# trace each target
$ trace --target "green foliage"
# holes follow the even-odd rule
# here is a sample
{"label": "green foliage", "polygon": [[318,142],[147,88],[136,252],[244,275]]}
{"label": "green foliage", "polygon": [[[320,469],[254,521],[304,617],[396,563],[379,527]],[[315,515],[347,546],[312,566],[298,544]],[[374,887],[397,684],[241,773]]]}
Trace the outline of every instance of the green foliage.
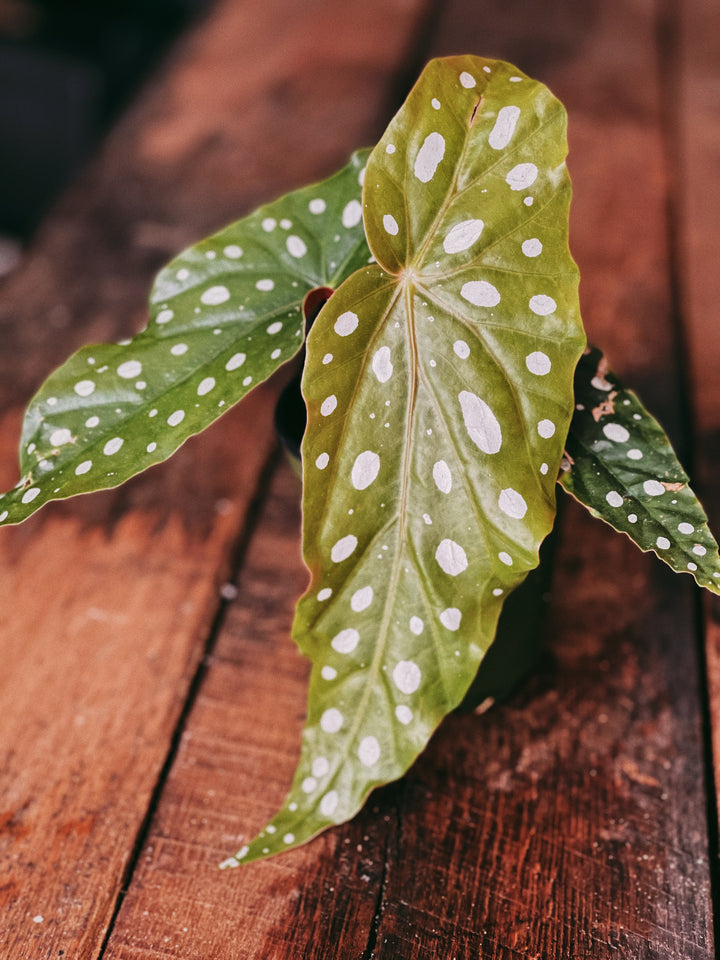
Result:
{"label": "green foliage", "polygon": [[187,438],[205,428],[301,349],[304,334],[303,299],[315,287],[334,287],[369,259],[360,203],[360,180],[368,151],[355,154],[346,168],[322,184],[298,190],[183,252],[158,275],[151,296],[151,314],[147,328],[128,342],[84,347],[49,378],[31,402],[24,420],[20,449],[21,481],[14,490],[0,498],[0,523],[18,523],[50,500],[115,486],[172,454]]}
{"label": "green foliage", "polygon": [[301,758],[286,804],[267,829],[237,856],[245,862],[302,843],[320,829],[353,816],[373,787],[401,775],[421,751],[440,720],[462,700],[492,639],[503,599],[537,563],[539,545],[554,523],[554,488],[573,405],[573,371],[584,344],[577,299],[577,272],[566,245],[570,187],[565,170],[565,114],[547,90],[507,65],[464,56],[430,64],[371,155],[365,177],[363,201],[368,244],[378,263],[357,272],[336,292],[320,314],[309,337],[303,384],[309,416],[304,443],[304,552],[313,580],[297,611],[294,638],[313,663]]}
{"label": "green foliage", "polygon": [[644,551],[653,551],[676,571],[691,573],[699,585],[720,594],[720,560],[717,543],[708,529],[706,515],[689,485],[689,481],[660,425],[643,407],[634,393],[626,389],[608,368],[599,350],[587,351],[578,365],[575,380],[576,408],[566,446],[567,460],[559,482],[595,515],[627,535]]}
{"label": "green foliage", "polygon": [[508,64],[468,56],[431,61],[374,151],[357,152],[345,168],[324,183],[293,192],[185,251],[160,273],[152,292],[149,326],[127,343],[85,347],[48,379],[28,408],[21,437],[19,485],[0,498],[0,524],[20,522],[49,500],[114,486],[174,452],[302,348],[308,294],[323,287],[333,291],[309,334],[302,385],[309,418],[303,444],[303,549],[312,580],[297,609],[293,637],[312,662],[308,711],[297,772],[284,806],[262,833],[222,866],[237,866],[291,847],[356,813],[372,788],[402,775],[445,715],[462,701],[493,638],[503,601],[537,563],[539,547],[555,520],[555,487],[568,440],[562,484],[593,512],[718,593],[718,548],[663,432],[629,392],[601,368],[597,351],[585,353],[577,296],[578,275],[567,246],[569,200],[564,109],[547,89]]}

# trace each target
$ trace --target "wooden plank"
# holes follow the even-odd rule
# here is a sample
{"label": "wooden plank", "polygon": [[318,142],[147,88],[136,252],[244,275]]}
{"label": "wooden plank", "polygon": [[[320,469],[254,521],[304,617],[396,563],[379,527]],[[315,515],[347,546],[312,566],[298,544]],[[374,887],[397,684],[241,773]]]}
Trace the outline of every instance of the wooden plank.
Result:
{"label": "wooden plank", "polygon": [[375,822],[358,822],[323,836],[313,844],[230,875],[217,869],[217,864],[262,826],[272,808],[282,802],[297,753],[304,708],[308,666],[289,639],[294,601],[308,581],[299,550],[299,483],[286,465],[275,479],[272,495],[251,546],[233,603],[191,715],[150,832],[104,957],[125,960],[163,956],[220,960],[242,957],[362,957],[382,884],[383,859],[376,854],[388,843],[389,817]]}
{"label": "wooden plank", "polygon": [[[218,607],[218,588],[226,578],[266,459],[272,449],[270,387],[179,453],[171,463],[117,491],[49,507],[22,528],[3,530],[0,539],[0,638],[4,666],[0,684],[0,943],[8,960],[37,956],[96,957],[107,932],[123,879]],[[370,139],[402,49],[417,26],[421,4],[383,3],[384,31],[372,41],[365,23],[378,12],[370,3],[347,5],[341,11],[321,0],[292,9],[277,0],[250,6],[226,0],[181,48],[110,139],[99,159],[55,210],[22,270],[4,287],[0,318],[4,346],[0,358],[0,482],[14,484],[21,405],[48,371],[81,342],[125,336],[142,325],[151,275],[177,248],[284,190],[332,171],[354,146]],[[300,72],[311,34],[323,50]],[[313,149],[298,149],[308,135],[305,117],[315,116]],[[338,37],[347,39],[339,66],[330,54]],[[353,101],[362,87],[363,104]]]}
{"label": "wooden plank", "polygon": [[[720,94],[720,12],[717,5],[699,0],[685,0],[677,6],[677,33],[681,42],[678,59],[682,80],[676,93],[677,113],[673,130],[677,153],[680,198],[678,228],[681,274],[679,280],[687,340],[692,391],[691,401],[697,420],[698,453],[696,461],[699,488],[716,537],[720,531],[720,330],[717,320],[720,286],[715,250],[720,242],[720,192],[717,187],[720,170],[720,116],[717,111]],[[713,765],[708,774],[709,785],[716,795],[716,811],[720,810],[720,601],[705,596],[702,609],[707,673],[708,718],[711,729]],[[714,856],[715,903],[720,902],[720,867],[717,848]],[[714,827],[717,846],[717,818]]]}
{"label": "wooden plank", "polygon": [[720,119],[718,115],[718,103],[720,96],[720,12],[716,4],[702,0],[681,0],[676,26],[680,43],[679,62],[681,81],[676,92],[677,114],[673,131],[679,166],[679,203],[681,247],[680,278],[694,392],[694,403],[704,447],[705,441],[716,442],[720,430],[720,326],[717,322],[720,283],[714,246],[720,231],[720,192],[716,187],[720,161]]}
{"label": "wooden plank", "polygon": [[[692,591],[685,579],[674,578],[571,504],[564,527],[554,593],[550,649],[556,663],[514,709],[502,708],[488,733],[494,775],[480,813],[486,818],[485,830],[451,828],[456,867],[437,867],[436,888],[444,890],[465,873],[478,878],[473,924],[456,936],[452,908],[443,908],[439,946],[427,926],[416,945],[397,945],[411,925],[407,913],[396,906],[412,881],[401,854],[395,883],[387,888],[389,914],[377,931],[387,953],[411,957],[458,948],[458,956],[606,957],[618,952],[627,957],[704,957],[713,955],[700,703]],[[582,274],[581,299],[589,336],[607,350],[615,368],[636,386],[678,439],[680,400],[666,221],[667,170],[664,162],[660,92],[656,83],[655,10],[650,3],[617,2],[581,8],[561,3],[552,17],[547,8],[499,13],[499,25],[487,29],[483,40],[499,55],[513,59],[531,43],[534,68],[566,103],[570,116],[570,163],[574,184],[572,241]],[[440,38],[441,48],[469,31],[458,4],[455,24],[448,20]],[[483,787],[478,783],[457,800],[459,821]],[[439,830],[428,814],[417,823],[416,837],[435,837]]]}
{"label": "wooden plank", "polygon": [[[675,578],[571,504],[563,538],[551,622],[551,661],[513,701],[484,714],[450,717],[408,778],[376,794],[357,820],[286,856],[220,875],[213,864],[242,843],[272,813],[290,782],[304,707],[305,667],[286,638],[292,601],[304,582],[297,551],[296,489],[283,473],[247,559],[237,600],[226,621],[104,955],[108,958],[353,957],[604,957],[709,958],[712,954],[701,735],[692,597],[688,580]],[[574,247],[585,277],[582,304],[592,333],[669,422],[676,419],[678,378],[674,363],[665,219],[666,182],[654,61],[653,7],[642,0],[615,0],[598,9],[558,3],[549,10],[498,10],[496,20],[471,15],[467,3],[447,5],[436,51],[470,49],[509,57],[549,81],[569,106],[575,191]]]}
{"label": "wooden plank", "polygon": [[[382,957],[611,957],[712,957],[707,828],[702,789],[702,746],[692,592],[688,580],[675,578],[571,504],[562,543],[551,626],[553,660],[515,700],[483,716],[455,716],[446,723],[408,778],[376,795],[361,816],[302,850],[237,871],[227,884],[207,871],[218,852],[201,841],[192,854],[200,866],[190,879],[182,850],[201,808],[198,798],[213,789],[227,837],[241,843],[272,812],[290,778],[303,699],[298,678],[291,693],[285,671],[294,654],[286,643],[269,655],[276,665],[257,670],[254,641],[263,607],[243,585],[239,602],[249,620],[239,637],[225,632],[218,642],[218,657],[244,658],[235,682],[243,689],[248,671],[260,706],[238,732],[230,735],[226,705],[212,718],[203,699],[208,690],[217,704],[225,678],[211,667],[183,747],[107,950],[113,960],[155,956]],[[671,424],[677,421],[678,402],[665,215],[666,183],[658,88],[654,83],[654,22],[650,4],[617,1],[593,12],[592,42],[578,52],[579,37],[588,35],[587,15],[572,17],[569,6],[503,19],[497,33],[482,17],[482,37],[475,38],[466,3],[448,7],[437,49],[475,48],[509,57],[532,36],[536,70],[563,96],[572,114],[572,166],[576,185],[575,250],[584,272],[583,302],[589,328]],[[296,726],[285,732],[256,722],[268,714],[262,703],[280,689],[295,707]],[[353,890],[354,917],[347,923],[348,885],[361,878],[368,886]],[[270,576],[253,558],[244,574],[252,581]],[[563,24],[564,62],[550,41]],[[284,681],[263,687],[275,669]]]}

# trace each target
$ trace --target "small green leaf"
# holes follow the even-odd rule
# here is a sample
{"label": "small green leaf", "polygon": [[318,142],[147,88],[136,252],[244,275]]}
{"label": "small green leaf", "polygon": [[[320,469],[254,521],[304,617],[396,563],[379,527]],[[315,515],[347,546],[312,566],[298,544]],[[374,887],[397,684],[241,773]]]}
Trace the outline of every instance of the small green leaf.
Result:
{"label": "small green leaf", "polygon": [[560,476],[560,483],[595,515],[627,535],[644,551],[653,551],[677,572],[691,573],[699,585],[720,594],[720,560],[717,543],[708,529],[706,516],[663,429],[643,407],[634,393],[626,389],[608,369],[600,350],[587,350],[578,366],[575,379],[576,408],[567,441],[566,469]]}
{"label": "small green leaf", "polygon": [[52,374],[31,402],[25,417],[20,448],[21,481],[13,491],[0,497],[0,523],[19,523],[47,501],[114,486],[169,456],[190,436],[202,430],[300,350],[304,337],[303,298],[315,287],[335,287],[369,259],[362,221],[360,186],[368,151],[356,153],[344,169],[325,182],[293,192],[183,252],[158,275],[151,297],[151,316],[147,328],[127,343],[85,347]]}
{"label": "small green leaf", "polygon": [[537,563],[539,545],[552,526],[555,510],[555,483],[573,405],[573,372],[584,343],[577,298],[577,272],[566,245],[570,186],[565,169],[565,113],[547,90],[507,64],[468,56],[431,62],[370,157],[362,192],[369,246],[378,262],[352,275],[322,309],[310,335],[303,384],[309,415],[304,444],[304,552],[313,580],[298,607],[294,635],[313,665],[300,764],[284,807],[264,831],[223,866],[236,866],[288,848],[357,813],[371,788],[400,776],[416,758],[442,718],[461,701],[492,639],[503,599]]}

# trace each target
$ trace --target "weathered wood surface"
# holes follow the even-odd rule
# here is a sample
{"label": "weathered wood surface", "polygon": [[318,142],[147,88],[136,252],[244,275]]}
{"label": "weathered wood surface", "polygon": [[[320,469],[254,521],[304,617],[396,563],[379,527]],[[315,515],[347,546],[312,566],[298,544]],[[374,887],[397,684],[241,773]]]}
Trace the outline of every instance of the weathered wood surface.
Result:
{"label": "weathered wood surface", "polygon": [[[0,546],[0,630],[3,666],[0,682],[0,955],[9,958],[64,955],[79,960],[98,956],[111,923],[122,884],[218,610],[220,586],[229,574],[268,455],[274,447],[266,391],[163,467],[117,492],[51,507],[23,528],[3,531]],[[347,158],[347,144],[372,142],[382,127],[388,96],[422,24],[423,3],[326,2],[241,4],[226,0],[181,48],[115,133],[98,159],[49,219],[24,269],[3,289],[1,316],[3,349],[0,353],[0,470],[4,490],[14,482],[21,407],[46,373],[80,343],[129,335],[143,324],[151,275],[178,248],[286,189],[327,174]],[[320,123],[306,152],[305,119],[313,109]],[[319,46],[309,59],[307,36]],[[383,31],[373,29],[382,14]]]}
{"label": "weathered wood surface", "polygon": [[[693,392],[690,400],[697,418],[696,470],[703,498],[715,531],[720,525],[720,287],[717,251],[720,228],[720,119],[720,9],[716,4],[685,1],[679,5],[683,26],[677,64],[682,80],[676,93],[676,152],[678,171],[678,225],[681,257],[679,282]],[[713,732],[707,753],[714,759],[707,772],[708,787],[717,795],[710,823],[714,843],[718,838],[717,813],[720,803],[720,609],[713,599],[702,603],[702,623],[705,635],[708,702],[708,722]],[[720,898],[720,863],[715,859],[713,879],[716,898]]]}
{"label": "weathered wood surface", "polygon": [[[693,588],[569,502],[565,512],[548,623],[549,654],[540,672],[509,701],[485,713],[451,716],[406,779],[375,794],[360,817],[294,852],[226,874],[214,868],[271,815],[291,780],[304,709],[306,666],[287,638],[294,599],[306,582],[299,554],[298,482],[281,466],[256,527],[249,504],[270,451],[260,403],[235,411],[169,463],[120,491],[47,508],[36,520],[0,536],[2,673],[0,687],[0,943],[8,960],[39,956],[93,959],[369,958],[713,958],[712,900],[718,833],[706,806],[712,771],[706,721],[720,716],[720,637],[711,629],[718,603],[707,603],[707,682]],[[126,333],[142,322],[144,294],[153,270],[180,246],[274,194],[325,173],[382,129],[408,76],[425,56],[466,50],[511,59],[550,84],[568,106],[574,186],[573,249],[583,274],[581,297],[588,331],[684,445],[687,385],[681,346],[687,336],[693,400],[702,417],[697,452],[708,493],[720,477],[713,441],[718,429],[716,303],[704,287],[720,239],[720,217],[707,216],[707,186],[717,182],[718,115],[703,85],[718,89],[717,17],[703,0],[528,4],[437,3],[432,33],[422,2],[225,3],[188,40],[109,141],[102,156],[49,220],[26,267],[3,292],[4,350],[0,370],[0,471],[7,471],[19,421],[18,401],[77,343]],[[217,588],[238,564],[238,597],[222,611]]]}

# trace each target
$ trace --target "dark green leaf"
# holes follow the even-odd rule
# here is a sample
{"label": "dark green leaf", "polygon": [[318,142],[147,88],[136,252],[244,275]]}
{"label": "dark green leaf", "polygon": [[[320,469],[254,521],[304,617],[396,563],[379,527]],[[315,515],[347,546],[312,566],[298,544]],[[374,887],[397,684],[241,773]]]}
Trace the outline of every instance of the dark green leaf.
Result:
{"label": "dark green leaf", "polygon": [[600,351],[594,348],[585,354],[578,366],[575,379],[576,409],[568,436],[566,468],[560,476],[560,483],[595,515],[627,535],[644,551],[653,551],[676,571],[691,573],[700,585],[720,594],[720,560],[717,543],[708,529],[706,515],[689,485],[689,481],[663,429],[644,408],[634,393],[626,389],[609,370]]}
{"label": "dark green leaf", "polygon": [[299,350],[304,336],[303,299],[313,287],[335,287],[369,258],[361,217],[360,184],[367,153],[357,153],[346,168],[326,182],[293,192],[183,252],[159,274],[151,296],[151,315],[148,327],[129,342],[85,347],[52,374],[30,404],[24,421],[20,451],[21,481],[14,490],[0,498],[0,523],[19,523],[47,501],[116,485],[170,455],[190,436],[202,430]]}

